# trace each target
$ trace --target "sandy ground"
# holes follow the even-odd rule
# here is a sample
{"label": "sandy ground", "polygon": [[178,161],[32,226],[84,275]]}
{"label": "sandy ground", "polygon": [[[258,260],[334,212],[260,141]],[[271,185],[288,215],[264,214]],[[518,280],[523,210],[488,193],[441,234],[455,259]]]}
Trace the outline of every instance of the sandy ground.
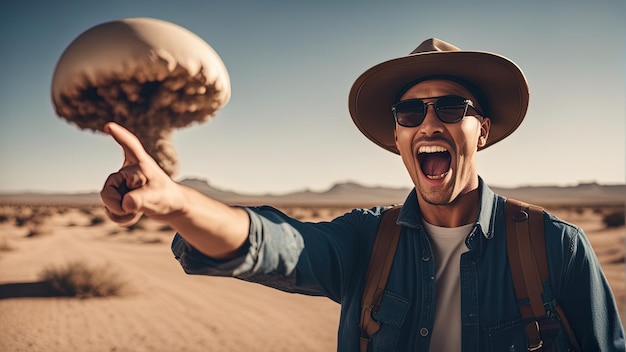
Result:
{"label": "sandy ground", "polygon": [[[40,280],[39,275],[43,269],[80,259],[98,265],[105,265],[128,284],[124,294],[116,297],[80,299],[29,296],[0,299],[0,351],[271,351],[332,351],[336,349],[336,332],[340,307],[329,299],[289,294],[232,279],[185,275],[169,250],[172,233],[149,221],[142,223],[144,228],[129,232],[107,221],[91,226],[91,219],[104,215],[99,208],[82,211],[73,208],[60,213],[52,208],[37,227],[42,234],[27,237],[34,225],[15,226],[15,220],[0,223],[0,287],[12,283],[33,283]],[[608,230],[603,227],[598,214],[587,208],[583,211],[561,211],[559,215],[578,224],[585,229],[618,298],[623,318],[626,287],[624,280],[624,246],[626,235],[624,227]],[[291,214],[304,219],[322,219],[336,214],[329,210],[290,209]]]}

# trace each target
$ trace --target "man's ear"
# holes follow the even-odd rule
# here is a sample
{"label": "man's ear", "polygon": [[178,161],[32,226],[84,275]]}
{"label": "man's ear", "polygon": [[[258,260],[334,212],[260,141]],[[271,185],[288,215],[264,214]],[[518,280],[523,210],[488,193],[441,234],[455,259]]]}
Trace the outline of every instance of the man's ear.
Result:
{"label": "man's ear", "polygon": [[487,142],[490,128],[490,119],[488,118],[483,118],[481,122],[480,129],[480,134],[477,145],[480,149],[481,148],[485,146]]}

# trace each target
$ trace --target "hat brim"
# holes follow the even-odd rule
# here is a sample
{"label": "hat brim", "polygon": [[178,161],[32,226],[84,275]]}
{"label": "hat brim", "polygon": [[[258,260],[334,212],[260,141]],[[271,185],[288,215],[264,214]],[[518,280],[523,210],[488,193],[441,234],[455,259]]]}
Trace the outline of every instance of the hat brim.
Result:
{"label": "hat brim", "polygon": [[432,76],[453,76],[469,82],[476,86],[483,94],[488,106],[486,114],[491,120],[490,132],[486,145],[479,149],[485,149],[510,135],[521,123],[527,111],[529,99],[529,91],[526,79],[522,71],[515,63],[504,57],[493,53],[474,51],[436,51],[414,54],[380,63],[364,72],[354,83],[349,94],[349,111],[355,124],[366,137],[386,150],[399,154],[394,141],[394,130],[395,124],[390,108],[396,101],[401,90],[411,83],[421,78]]}

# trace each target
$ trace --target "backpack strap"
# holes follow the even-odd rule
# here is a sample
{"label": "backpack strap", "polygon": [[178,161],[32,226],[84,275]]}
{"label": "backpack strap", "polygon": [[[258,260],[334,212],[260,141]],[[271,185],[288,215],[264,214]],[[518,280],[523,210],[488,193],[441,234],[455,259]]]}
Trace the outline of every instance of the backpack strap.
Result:
{"label": "backpack strap", "polygon": [[[528,343],[528,351],[534,351],[541,350],[544,346],[544,335],[542,338],[542,321],[546,321],[547,315],[542,299],[543,289],[543,283],[549,282],[549,275],[545,242],[543,218],[543,208],[512,199],[507,199],[505,205],[506,228],[507,238],[507,252],[516,296],[518,303],[518,308],[523,319],[531,321],[525,327]],[[578,350],[578,346],[568,322],[561,308],[556,304],[556,314],[567,334],[571,345]]]}
{"label": "backpack strap", "polygon": [[[508,198],[505,204],[505,210],[508,258],[519,310],[524,320],[530,320],[525,329],[528,340],[528,351],[540,351],[544,346],[542,335],[542,323],[548,318],[542,299],[543,283],[549,281],[549,275],[545,242],[543,218],[543,208]],[[379,330],[380,325],[372,318],[372,314],[380,305],[398,243],[401,227],[396,222],[401,206],[396,206],[387,210],[383,213],[373,246],[368,267],[362,302],[360,329],[361,327],[360,351],[365,352],[372,335]],[[563,310],[555,304],[556,315],[568,336],[570,344],[576,351],[580,350]]]}
{"label": "backpack strap", "polygon": [[372,335],[378,331],[380,327],[379,323],[372,318],[372,312],[376,310],[380,305],[389,274],[395,255],[400,233],[401,226],[396,223],[401,206],[395,206],[384,211],[381,217],[380,224],[373,245],[368,267],[364,292],[363,293],[360,326],[361,330],[360,349],[363,352],[367,352],[367,347]]}

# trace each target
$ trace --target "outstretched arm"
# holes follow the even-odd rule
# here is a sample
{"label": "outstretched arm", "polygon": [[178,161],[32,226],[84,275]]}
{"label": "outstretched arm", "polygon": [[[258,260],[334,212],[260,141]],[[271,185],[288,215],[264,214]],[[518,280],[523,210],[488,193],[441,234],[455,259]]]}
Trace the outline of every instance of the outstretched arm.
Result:
{"label": "outstretched arm", "polygon": [[174,182],[147,153],[136,136],[118,124],[108,123],[104,128],[105,132],[111,135],[124,150],[124,162],[121,169],[108,177],[101,192],[101,197],[110,218],[122,226],[128,226],[137,222],[143,214],[156,220],[167,223],[175,229],[193,246],[204,254],[217,259],[232,258],[243,245],[247,239],[250,223],[247,213],[242,209],[231,207],[194,190]]}

